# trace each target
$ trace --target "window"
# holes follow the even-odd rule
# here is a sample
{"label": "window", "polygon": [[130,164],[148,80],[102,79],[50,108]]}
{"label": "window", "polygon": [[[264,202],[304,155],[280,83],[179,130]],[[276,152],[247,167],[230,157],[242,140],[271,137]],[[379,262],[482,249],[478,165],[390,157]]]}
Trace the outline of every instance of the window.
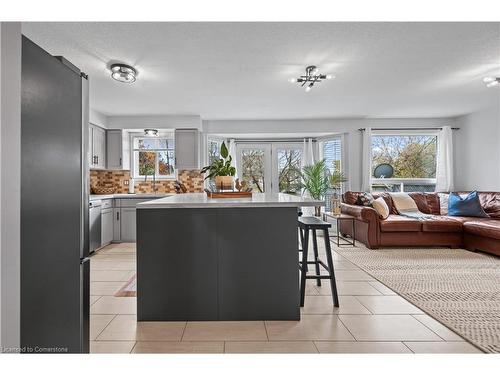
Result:
{"label": "window", "polygon": [[[320,142],[319,146],[320,154],[320,159],[325,159],[326,165],[331,172],[338,171],[343,171],[342,158],[342,139],[341,135],[336,137],[329,138]],[[330,189],[325,196],[325,211],[331,211],[331,198],[334,193],[333,189]]]}
{"label": "window", "polygon": [[331,138],[326,140],[321,143],[321,149],[322,159],[325,159],[327,166],[331,172],[336,171],[341,171],[342,169],[341,163],[342,155],[342,146],[341,137],[337,137],[335,138]]}
{"label": "window", "polygon": [[[378,134],[372,136],[372,191],[379,191],[404,192],[423,191],[434,191],[436,182],[436,170],[437,138],[437,134]],[[392,176],[384,176],[383,172],[389,173],[392,169]],[[384,167],[385,164],[389,165]]]}
{"label": "window", "polygon": [[207,142],[208,160],[207,158],[208,162],[207,165],[211,165],[213,161],[219,159],[220,157],[220,149],[222,145],[223,141],[222,139],[210,138],[209,138]]}
{"label": "window", "polygon": [[134,178],[140,178],[154,175],[158,179],[175,178],[175,160],[174,133],[153,137],[137,136],[133,137],[133,174]]}

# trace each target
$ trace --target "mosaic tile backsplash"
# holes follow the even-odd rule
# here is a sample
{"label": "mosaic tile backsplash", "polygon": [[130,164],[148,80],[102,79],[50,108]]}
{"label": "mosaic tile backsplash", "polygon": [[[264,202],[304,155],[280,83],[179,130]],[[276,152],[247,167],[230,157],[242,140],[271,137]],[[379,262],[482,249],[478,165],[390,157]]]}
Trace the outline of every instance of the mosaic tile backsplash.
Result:
{"label": "mosaic tile backsplash", "polygon": [[[111,187],[115,187],[115,193],[129,193],[129,187],[125,182],[130,180],[130,171],[126,170],[90,170],[90,183],[91,189],[96,186]],[[178,170],[178,180],[185,185],[189,192],[203,192],[204,186],[203,176],[199,170]],[[143,178],[134,180],[135,193],[154,193],[153,186],[152,176],[149,176],[146,182]],[[160,180],[156,182],[156,192],[161,193],[175,193],[174,184],[175,180]]]}

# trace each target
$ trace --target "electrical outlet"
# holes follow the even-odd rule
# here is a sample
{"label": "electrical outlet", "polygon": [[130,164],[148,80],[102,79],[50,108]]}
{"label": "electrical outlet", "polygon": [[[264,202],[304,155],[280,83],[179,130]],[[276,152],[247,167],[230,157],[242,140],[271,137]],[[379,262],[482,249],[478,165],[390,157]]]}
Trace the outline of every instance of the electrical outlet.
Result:
{"label": "electrical outlet", "polygon": [[129,184],[129,180],[124,180],[124,182],[123,182],[125,186],[128,186]]}

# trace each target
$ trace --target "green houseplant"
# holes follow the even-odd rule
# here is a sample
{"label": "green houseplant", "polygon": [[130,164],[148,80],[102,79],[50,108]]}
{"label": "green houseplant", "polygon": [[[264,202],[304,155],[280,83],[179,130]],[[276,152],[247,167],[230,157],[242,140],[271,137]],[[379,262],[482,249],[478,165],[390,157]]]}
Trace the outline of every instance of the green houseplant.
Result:
{"label": "green houseplant", "polygon": [[220,149],[220,157],[216,159],[209,165],[202,168],[201,173],[208,173],[205,177],[205,179],[209,179],[214,178],[217,188],[224,190],[229,189],[233,189],[234,177],[236,172],[236,168],[232,164],[232,158],[229,154],[229,152],[224,142],[223,142]]}
{"label": "green houseplant", "polygon": [[[310,195],[312,199],[320,200],[324,198],[326,193],[330,187],[329,173],[325,160],[321,160],[311,165],[307,166],[302,169],[301,175],[303,182],[303,187]],[[315,215],[320,217],[321,211],[321,207],[316,205],[315,210]]]}

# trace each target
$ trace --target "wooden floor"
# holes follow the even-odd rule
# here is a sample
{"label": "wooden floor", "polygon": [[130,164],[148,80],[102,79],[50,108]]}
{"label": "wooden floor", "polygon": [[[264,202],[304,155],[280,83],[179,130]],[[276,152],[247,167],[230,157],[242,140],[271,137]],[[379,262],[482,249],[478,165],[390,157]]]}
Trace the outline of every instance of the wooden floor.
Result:
{"label": "wooden floor", "polygon": [[[301,321],[204,322],[136,322],[136,297],[114,297],[135,273],[135,244],[112,244],[100,250],[91,259],[91,353],[98,353],[479,353],[477,349],[380,283],[338,254],[334,251],[334,261],[340,298],[340,308],[333,307],[329,285],[317,287],[311,279],[307,287],[305,306],[302,310]],[[324,249],[320,244],[320,257]]]}

